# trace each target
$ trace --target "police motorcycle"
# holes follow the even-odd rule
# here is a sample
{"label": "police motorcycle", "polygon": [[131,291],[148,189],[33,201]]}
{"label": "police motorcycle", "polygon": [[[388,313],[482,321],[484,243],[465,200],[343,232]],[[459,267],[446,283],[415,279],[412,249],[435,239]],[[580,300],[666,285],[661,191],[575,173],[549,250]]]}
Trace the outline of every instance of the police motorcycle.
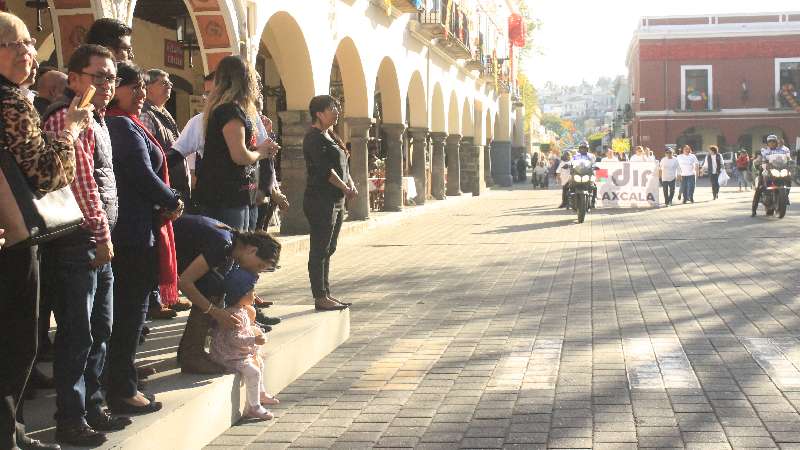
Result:
{"label": "police motorcycle", "polygon": [[767,216],[773,216],[777,211],[777,217],[782,218],[785,216],[789,199],[789,194],[791,183],[792,172],[794,168],[788,154],[772,154],[767,156],[764,165],[764,169],[761,174],[763,190],[760,197],[760,203],[764,205]]}
{"label": "police motorcycle", "polygon": [[586,215],[594,207],[596,188],[595,182],[596,178],[594,171],[597,167],[591,160],[571,160],[570,179],[570,188],[568,194],[568,207],[577,213],[578,223],[583,223]]}

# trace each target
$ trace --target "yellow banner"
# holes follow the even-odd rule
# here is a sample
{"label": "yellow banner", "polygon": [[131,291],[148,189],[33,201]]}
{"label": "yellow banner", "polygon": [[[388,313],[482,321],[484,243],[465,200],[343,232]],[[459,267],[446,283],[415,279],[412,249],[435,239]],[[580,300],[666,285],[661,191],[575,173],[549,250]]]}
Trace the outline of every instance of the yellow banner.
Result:
{"label": "yellow banner", "polygon": [[630,139],[626,138],[616,138],[612,140],[612,150],[616,153],[626,153],[630,151],[631,147],[631,143]]}

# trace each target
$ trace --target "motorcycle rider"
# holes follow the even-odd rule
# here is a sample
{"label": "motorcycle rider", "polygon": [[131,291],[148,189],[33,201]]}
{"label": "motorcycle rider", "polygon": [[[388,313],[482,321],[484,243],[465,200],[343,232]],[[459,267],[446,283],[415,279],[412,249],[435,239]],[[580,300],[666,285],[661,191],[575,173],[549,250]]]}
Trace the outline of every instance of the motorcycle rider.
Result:
{"label": "motorcycle rider", "polygon": [[[596,157],[593,153],[589,152],[589,146],[588,142],[584,140],[579,145],[577,154],[572,157],[571,162],[573,165],[578,161],[589,161],[593,166],[596,161]],[[568,192],[572,189],[573,181],[571,178],[562,188],[562,201],[559,208],[563,208],[567,207]],[[594,207],[596,196],[596,187],[593,191],[592,207]]]}
{"label": "motorcycle rider", "polygon": [[767,138],[767,146],[762,148],[759,154],[753,162],[755,167],[763,169],[757,181],[757,186],[755,190],[752,205],[751,217],[756,217],[758,206],[760,202],[760,198],[766,187],[764,184],[764,176],[766,173],[766,163],[768,162],[768,158],[773,155],[784,155],[788,158],[790,158],[790,151],[787,147],[779,145],[779,141],[777,135],[769,135]]}

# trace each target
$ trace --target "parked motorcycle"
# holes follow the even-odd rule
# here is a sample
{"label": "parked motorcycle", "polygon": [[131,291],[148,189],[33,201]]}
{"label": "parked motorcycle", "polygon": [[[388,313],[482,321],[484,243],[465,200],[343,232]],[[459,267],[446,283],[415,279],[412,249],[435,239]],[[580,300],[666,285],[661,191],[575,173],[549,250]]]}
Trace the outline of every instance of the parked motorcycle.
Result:
{"label": "parked motorcycle", "polygon": [[578,223],[583,223],[586,215],[590,210],[594,208],[594,197],[596,190],[594,169],[594,165],[588,161],[575,161],[572,165],[570,174],[571,178],[571,187],[568,196],[568,206],[577,213]]}
{"label": "parked motorcycle", "polygon": [[769,155],[765,170],[761,174],[764,189],[761,195],[760,202],[765,206],[767,216],[773,216],[777,211],[777,216],[782,219],[785,215],[789,201],[789,195],[791,184],[793,167],[791,167],[791,162],[786,155]]}

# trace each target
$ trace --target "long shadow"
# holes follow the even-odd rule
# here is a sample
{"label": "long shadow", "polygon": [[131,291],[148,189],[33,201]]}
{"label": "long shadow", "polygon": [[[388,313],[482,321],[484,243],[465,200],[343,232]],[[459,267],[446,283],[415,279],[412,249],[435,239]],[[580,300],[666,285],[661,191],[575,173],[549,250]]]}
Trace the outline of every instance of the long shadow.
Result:
{"label": "long shadow", "polygon": [[505,226],[492,230],[475,233],[472,234],[501,234],[516,233],[560,227],[577,223],[575,217],[558,221],[550,222],[525,224],[521,225],[513,225]]}

